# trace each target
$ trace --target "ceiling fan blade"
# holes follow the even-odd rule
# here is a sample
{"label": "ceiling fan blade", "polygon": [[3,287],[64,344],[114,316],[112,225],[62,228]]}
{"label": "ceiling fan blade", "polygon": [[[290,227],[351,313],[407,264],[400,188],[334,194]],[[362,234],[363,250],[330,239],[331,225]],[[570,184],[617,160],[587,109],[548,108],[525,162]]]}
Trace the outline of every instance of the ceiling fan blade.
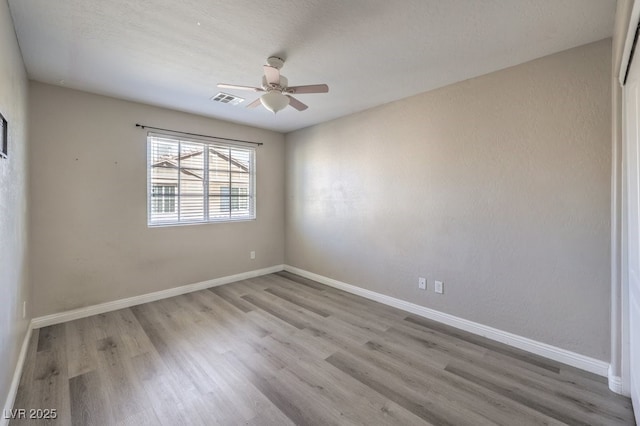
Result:
{"label": "ceiling fan blade", "polygon": [[298,111],[302,111],[307,109],[308,107],[307,105],[301,102],[295,98],[289,95],[285,95],[290,99],[289,105],[298,110]]}
{"label": "ceiling fan blade", "polygon": [[258,98],[246,106],[246,108],[254,108],[261,104],[261,101],[260,97]]}
{"label": "ceiling fan blade", "polygon": [[296,94],[315,93],[328,93],[329,89],[328,85],[324,84],[316,84],[314,85],[296,86],[288,87],[287,90],[288,93]]}
{"label": "ceiling fan blade", "polygon": [[262,92],[265,90],[257,87],[245,86],[229,84],[220,83],[216,85],[219,88],[231,89],[244,90],[248,90],[256,92]]}
{"label": "ceiling fan blade", "polygon": [[270,66],[268,65],[264,65],[264,73],[268,84],[272,84],[279,85],[280,83],[280,73],[278,69]]}

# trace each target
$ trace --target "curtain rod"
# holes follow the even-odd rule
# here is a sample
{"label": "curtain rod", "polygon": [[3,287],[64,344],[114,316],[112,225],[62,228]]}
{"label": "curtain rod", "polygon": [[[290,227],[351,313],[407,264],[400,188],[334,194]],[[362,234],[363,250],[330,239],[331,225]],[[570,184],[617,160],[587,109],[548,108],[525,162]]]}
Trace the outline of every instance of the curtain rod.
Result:
{"label": "curtain rod", "polygon": [[176,133],[193,136],[210,138],[228,141],[238,142],[252,144],[257,145],[262,147],[263,143],[227,138],[213,136],[193,133],[186,132],[174,130],[148,126],[136,123],[135,127],[139,127],[143,129],[151,129]]}
{"label": "curtain rod", "polygon": [[637,42],[638,42],[638,38],[640,30],[640,23],[639,21],[637,28],[636,26],[636,30],[631,50],[629,57],[629,59],[625,73],[624,79],[623,81],[623,85],[626,85],[627,80],[633,59],[635,54]]}

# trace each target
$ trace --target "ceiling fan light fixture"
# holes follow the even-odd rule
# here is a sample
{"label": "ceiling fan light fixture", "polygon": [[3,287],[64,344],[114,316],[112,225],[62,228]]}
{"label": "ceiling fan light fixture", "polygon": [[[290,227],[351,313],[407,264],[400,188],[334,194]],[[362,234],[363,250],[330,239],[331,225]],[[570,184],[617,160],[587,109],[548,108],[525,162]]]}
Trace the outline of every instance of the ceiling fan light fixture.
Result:
{"label": "ceiling fan light fixture", "polygon": [[260,100],[263,106],[267,109],[275,114],[289,105],[289,98],[281,93],[277,91],[270,91],[261,96]]}

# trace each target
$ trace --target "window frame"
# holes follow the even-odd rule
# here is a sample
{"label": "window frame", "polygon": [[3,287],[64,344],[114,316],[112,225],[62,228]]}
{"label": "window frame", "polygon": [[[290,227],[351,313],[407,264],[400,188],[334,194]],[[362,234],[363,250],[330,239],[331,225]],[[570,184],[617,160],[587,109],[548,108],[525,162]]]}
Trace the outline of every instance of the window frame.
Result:
{"label": "window frame", "polygon": [[[257,217],[257,203],[256,164],[257,150],[255,146],[211,138],[187,137],[170,133],[148,132],[147,137],[147,226],[151,228],[216,223],[224,223],[254,221]],[[209,176],[211,164],[210,159],[210,147],[217,147],[222,149],[244,151],[249,154],[249,170],[247,194],[246,199],[248,214],[244,215],[234,215],[234,210],[230,208],[227,216],[212,216],[209,211],[211,202],[216,196],[211,193]],[[167,186],[172,184],[153,182],[153,151],[154,139],[163,139],[175,142],[178,153],[178,179],[176,185],[176,193],[175,204],[177,217],[165,220],[157,218],[158,212],[153,213],[153,186]],[[181,194],[181,183],[180,148],[182,143],[189,143],[206,145],[203,151],[203,166],[202,213],[203,219],[183,219],[180,214],[181,204],[181,197],[193,198],[193,195]],[[230,207],[234,204],[231,190],[226,202]],[[230,172],[233,159],[229,158]],[[243,204],[239,199],[234,202]],[[230,179],[231,188],[238,188],[233,186]],[[222,206],[222,197],[220,202]]]}

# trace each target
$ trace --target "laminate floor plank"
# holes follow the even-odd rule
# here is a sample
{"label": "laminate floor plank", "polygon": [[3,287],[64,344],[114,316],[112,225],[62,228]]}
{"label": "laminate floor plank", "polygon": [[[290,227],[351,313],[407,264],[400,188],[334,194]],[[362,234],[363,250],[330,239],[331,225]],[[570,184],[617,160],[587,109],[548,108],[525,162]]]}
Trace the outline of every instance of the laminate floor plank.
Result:
{"label": "laminate floor plank", "polygon": [[245,313],[249,312],[255,308],[253,306],[242,299],[241,296],[247,293],[241,292],[244,294],[239,294],[236,292],[232,291],[233,285],[227,285],[223,286],[215,287],[208,289],[241,311]]}
{"label": "laminate floor plank", "polygon": [[282,333],[294,333],[301,330],[287,322],[266,312],[261,309],[256,309],[246,314],[247,319],[253,323],[261,326],[271,330],[277,330]]}
{"label": "laminate floor plank", "polygon": [[445,357],[452,357],[456,359],[461,359],[470,360],[482,358],[487,351],[487,348],[476,346],[460,340],[447,338],[447,336],[437,333],[433,333],[422,330],[415,329],[411,326],[407,326],[403,323],[398,323],[386,331],[385,336],[393,336],[413,343],[424,348],[441,354]]}
{"label": "laminate floor plank", "polygon": [[105,391],[105,395],[113,418],[117,423],[139,412],[148,403],[137,380],[134,380],[134,373],[122,343],[120,336],[116,335],[97,341],[98,357],[98,372],[99,380]]}
{"label": "laminate floor plank", "polygon": [[302,287],[291,281],[276,277],[273,286],[264,290],[270,292],[274,291],[289,296],[294,296],[304,300],[308,304],[318,307],[322,312],[334,317],[339,318],[351,324],[367,330],[384,331],[393,325],[396,321],[375,315],[375,314],[363,309],[355,309],[347,302],[343,301],[339,302],[328,296],[326,292],[320,292]]}
{"label": "laminate floor plank", "polygon": [[[430,406],[429,411],[437,418],[455,419],[456,424],[494,424],[493,420],[486,415],[487,410],[473,411],[475,394],[466,393],[463,398],[456,398],[456,393],[461,393],[455,386],[451,386],[442,377],[441,370],[423,366],[421,370],[429,374],[415,375],[415,368],[409,368],[403,359],[379,351],[377,345],[365,345],[361,346],[353,346],[348,352],[339,352],[326,360],[331,363],[337,357],[342,357],[342,362],[349,358],[352,366],[357,364],[360,370],[369,376],[369,380],[374,377],[380,378],[379,382],[371,381],[376,388],[386,387],[385,391],[393,394],[402,401],[403,406],[408,408],[408,404],[425,408],[425,403]],[[430,400],[425,400],[425,391],[432,395],[446,393],[446,399],[450,402],[445,406],[433,406]],[[486,406],[488,401],[484,399],[475,405]],[[427,416],[426,420],[431,420]]]}
{"label": "laminate floor plank", "polygon": [[290,419],[280,412],[280,417],[273,417],[271,412],[265,412],[251,419],[245,423],[245,426],[292,426],[296,424]]}
{"label": "laminate floor plank", "polygon": [[308,326],[305,329],[314,335],[320,337],[341,347],[345,347],[355,343],[362,344],[376,336],[372,331],[359,328],[346,322],[334,317],[329,317]]}
{"label": "laminate floor plank", "polygon": [[[247,421],[256,416],[256,412],[253,406],[246,401],[247,395],[240,392],[244,383],[236,378],[232,378],[222,366],[228,364],[223,356],[224,355],[210,354],[195,349],[192,353],[193,362],[210,378],[215,385],[215,389],[209,392],[202,397],[208,404],[215,408],[220,421],[224,423],[231,423],[235,420]],[[244,351],[249,351],[252,349],[248,346]]]}
{"label": "laminate floor plank", "polygon": [[243,421],[249,422],[262,415],[267,415],[270,419],[283,421],[286,417],[278,409],[271,404],[269,400],[252,385],[253,384],[232,367],[224,356],[215,360],[208,370],[214,372],[216,379],[221,385],[222,390],[228,397],[242,415]]}
{"label": "laminate floor plank", "polygon": [[[67,363],[64,348],[64,337],[63,328],[57,327],[55,346],[46,345],[44,350],[38,351],[35,355],[35,368],[33,374],[33,379],[29,388],[25,388],[25,394],[28,394],[25,402],[18,405],[14,404],[14,407],[27,409],[27,414],[31,409],[56,410],[56,419],[25,419],[21,421],[12,421],[11,424],[30,424],[38,425],[43,424],[62,425],[71,424],[70,401],[69,388],[67,374]],[[43,347],[38,345],[39,349]]]}
{"label": "laminate floor plank", "polygon": [[[218,424],[228,424],[232,419],[241,417],[233,402],[228,396],[214,374],[210,374],[213,369],[217,356],[211,347],[211,343],[216,344],[221,335],[218,335],[212,339],[205,337],[199,325],[193,323],[189,334],[181,333],[182,327],[164,329],[159,332],[163,337],[164,341],[169,342],[169,350],[164,353],[163,362],[167,365],[173,376],[173,381],[177,383],[176,388],[188,390],[187,397],[181,394],[179,398],[188,400],[192,412],[197,413],[203,418],[204,424],[211,422]],[[184,313],[179,310],[173,309],[172,320],[180,319],[180,322],[185,322]],[[210,362],[202,362],[203,353]],[[147,320],[141,320],[143,324],[147,325]]]}
{"label": "laminate floor plank", "polygon": [[284,367],[274,370],[270,367],[269,363],[259,360],[259,355],[255,354],[238,354],[231,352],[224,354],[230,364],[239,371],[280,411],[294,424],[302,425],[318,423],[318,418],[310,411],[305,406],[301,406],[296,399],[295,394],[289,395],[277,381],[277,376]]}
{"label": "laminate floor plank", "polygon": [[[26,410],[30,408],[37,408],[41,403],[34,391],[35,372],[37,348],[40,330],[37,329],[32,331],[28,346],[21,378],[16,395],[13,408],[18,409]],[[10,425],[26,424],[22,419],[15,419],[10,421]]]}
{"label": "laminate floor plank", "polygon": [[[209,356],[213,356],[217,353],[214,348],[220,343],[216,340],[200,340],[202,333],[198,332],[197,327],[193,326],[191,328],[190,333],[186,333],[179,327],[173,328],[170,324],[174,321],[164,321],[165,328],[160,330],[159,333],[167,344],[167,350],[160,353],[164,362],[172,372],[175,378],[181,382],[180,386],[190,390],[195,395],[199,397],[218,390],[214,380],[203,370],[194,357],[194,353],[200,350],[204,350]],[[173,320],[181,316],[174,313]]]}
{"label": "laminate floor plank", "polygon": [[216,294],[204,290],[202,291],[193,293],[194,297],[199,298],[204,303],[211,308],[212,312],[218,314],[223,318],[219,321],[237,336],[247,334],[258,337],[262,337],[270,332],[259,325],[246,321],[246,313],[240,311],[233,305]]}
{"label": "laminate floor plank", "polygon": [[264,325],[281,335],[290,335],[295,336],[296,340],[309,349],[315,351],[319,357],[324,358],[337,351],[340,346],[328,340],[322,338],[316,333],[314,333],[308,329],[299,329],[259,309],[246,314],[251,320]]}
{"label": "laminate floor plank", "polygon": [[[183,345],[188,343],[199,347],[203,350],[214,351],[219,354],[234,349],[237,343],[237,339],[229,328],[233,322],[217,313],[210,307],[199,302],[192,305],[197,308],[187,313],[174,314],[174,319],[177,315],[181,327],[172,329],[166,333],[175,339],[179,339]],[[185,299],[181,301],[186,307],[189,303],[193,303],[196,299]]]}
{"label": "laminate floor plank", "polygon": [[600,424],[602,425],[619,423],[623,425],[626,420],[622,418],[616,418],[608,416],[602,417],[582,407],[577,407],[573,404],[566,404],[566,401],[562,401],[550,392],[538,392],[523,385],[516,381],[497,376],[467,363],[451,362],[445,370],[509,398],[569,425],[580,425],[584,426]]}
{"label": "laminate floor plank", "polygon": [[[304,413],[303,417],[297,410],[291,419],[300,425],[300,417],[305,419],[303,424],[352,424],[345,416],[340,406],[328,402],[325,394],[326,390],[322,387],[301,379],[293,374],[289,369],[292,361],[280,350],[281,344],[272,340],[271,342],[267,341],[262,344],[255,355],[267,358],[271,360],[278,359],[283,366],[276,375],[271,374],[253,363],[250,358],[244,357],[237,358],[247,366],[251,363],[253,373],[268,381],[271,386],[277,386],[277,391],[272,390],[270,394],[276,393],[276,400],[284,398],[291,402]],[[287,407],[285,413],[292,414],[291,407]],[[267,340],[274,339],[270,336]]]}
{"label": "laminate floor plank", "polygon": [[485,357],[472,363],[486,371],[517,382],[541,393],[548,393],[570,405],[581,407],[588,411],[597,412],[605,418],[610,417],[616,417],[624,421],[630,421],[634,419],[630,416],[631,405],[626,398],[607,398],[589,390],[568,383],[559,379],[535,373],[529,370],[518,368],[503,362],[495,362],[490,358]]}
{"label": "laminate floor plank", "polygon": [[559,373],[561,367],[558,363],[513,347],[481,337],[465,331],[457,329],[441,323],[414,315],[409,315],[405,321],[433,330],[449,335],[453,338],[472,343],[480,347],[518,359],[539,367],[547,369],[552,372]]}
{"label": "laminate floor plank", "polygon": [[[297,408],[302,408],[302,413],[296,410],[291,411],[291,407],[285,409],[298,424],[337,424],[342,425],[363,424],[362,419],[356,413],[363,405],[367,406],[367,411],[371,424],[394,424],[390,415],[396,415],[399,420],[395,424],[418,424],[414,418],[411,422],[406,421],[411,415],[400,416],[397,409],[382,405],[378,407],[374,404],[365,404],[363,397],[356,394],[349,400],[345,399],[337,385],[341,383],[332,382],[326,378],[326,372],[321,367],[321,361],[300,346],[292,347],[291,342],[277,341],[275,336],[269,336],[260,352],[261,356],[278,357],[283,363],[284,367],[274,376],[262,373],[264,378],[277,386],[277,391],[270,392],[276,401],[280,398],[286,398],[288,402],[293,402]],[[261,374],[259,369],[255,369],[257,374]]]}
{"label": "laminate floor plank", "polygon": [[45,327],[39,330],[37,348],[37,352],[39,352],[60,349],[64,350],[65,346],[65,324],[57,324],[55,325]]}
{"label": "laminate floor plank", "polygon": [[308,392],[312,393],[317,398],[322,398],[331,406],[339,407],[341,415],[349,422],[358,423],[364,412],[371,417],[371,421],[376,424],[401,424],[405,425],[414,424],[425,424],[421,419],[349,376],[325,362],[319,353],[305,345],[293,336],[282,336],[273,334],[264,340],[266,345],[268,341],[276,342],[270,346],[279,355],[286,365],[285,369],[295,376],[299,380],[309,386]]}
{"label": "laminate floor plank", "polygon": [[153,345],[135,317],[130,309],[122,309],[114,312],[114,320],[126,354],[131,357],[146,353],[153,349]]}
{"label": "laminate floor plank", "polygon": [[[439,397],[450,402],[452,409],[459,413],[467,410],[467,415],[458,421],[485,422],[504,422],[508,419],[519,418],[520,424],[547,424],[549,419],[538,416],[515,404],[505,404],[504,401],[487,394],[477,387],[474,388],[446,373],[442,369],[422,360],[418,357],[404,356],[399,356],[397,351],[370,342],[362,347],[353,348],[349,355],[354,356],[360,361],[388,374],[392,377],[403,377],[408,390],[413,391],[414,395],[420,395],[422,389],[428,389],[429,394],[433,397]],[[414,371],[422,371],[423,375],[415,375]]]}
{"label": "laminate floor plank", "polygon": [[407,316],[406,312],[397,309],[338,289],[324,285],[300,276],[285,271],[274,274],[292,281],[306,286],[309,288],[314,288],[324,293],[327,297],[339,302],[348,300],[350,309],[358,312],[361,310],[365,312],[375,312],[377,316],[395,320],[403,319]]}
{"label": "laminate floor plank", "polygon": [[97,349],[96,344],[97,340],[95,332],[94,317],[89,317],[67,322],[65,325],[65,333],[67,337],[67,345],[66,350],[68,366],[68,374],[70,378],[97,370]]}
{"label": "laminate floor plank", "polygon": [[167,329],[164,323],[168,322],[162,318],[152,304],[146,304],[131,308],[134,314],[152,342],[163,364],[167,367],[176,383],[177,387],[188,400],[199,397],[202,393],[188,367],[188,363],[184,362],[180,352],[182,341]]}
{"label": "laminate floor plank", "polygon": [[480,419],[474,419],[475,423],[464,421],[457,413],[444,413],[441,407],[437,407],[426,399],[426,394],[430,391],[429,387],[422,389],[421,395],[416,396],[413,391],[406,386],[406,377],[397,377],[380,371],[343,352],[339,352],[326,359],[327,362],[394,402],[431,424],[447,426],[479,424]]}
{"label": "laminate floor plank", "polygon": [[242,281],[245,287],[249,292],[253,293],[257,290],[263,290],[269,287],[269,283],[265,280],[263,276],[252,278]]}
{"label": "laminate floor plank", "polygon": [[[338,351],[343,347],[351,345],[344,343],[340,344],[333,340],[325,338],[325,336],[320,336],[306,330],[297,330],[294,332],[289,334],[296,342],[315,354],[318,358],[323,359]],[[276,338],[275,334],[270,334],[271,337]],[[285,333],[278,333],[279,336]]]}
{"label": "laminate floor plank", "polygon": [[389,343],[383,339],[376,342],[368,342],[361,348],[352,348],[350,354],[356,356],[363,361],[388,370],[393,373],[395,369],[407,369],[403,374],[409,374],[413,371],[421,371],[421,375],[416,377],[415,381],[428,380],[431,395],[457,401],[483,416],[500,424],[509,424],[514,418],[518,418],[521,425],[537,425],[562,424],[553,419],[527,407],[452,374],[444,371],[445,366],[434,363],[432,357],[393,342]]}
{"label": "laminate floor plank", "polygon": [[62,425],[71,423],[70,402],[66,353],[66,336],[64,324],[58,324],[40,329],[35,357],[35,368],[33,372],[33,390],[34,394],[29,396],[29,402],[25,409],[56,409],[56,419],[38,419],[30,421],[24,424],[49,424]]}
{"label": "laminate floor plank", "polygon": [[282,299],[299,306],[302,308],[314,313],[323,317],[328,317],[330,314],[324,309],[316,303],[311,303],[303,298],[296,295],[280,289],[276,288],[268,288],[263,291],[268,292]]}
{"label": "laminate floor plank", "polygon": [[291,273],[286,271],[282,271],[274,274],[273,275],[281,277],[297,283],[305,286],[322,292],[326,291],[330,288],[313,280],[311,280]]}
{"label": "laminate floor plank", "polygon": [[575,377],[579,377],[589,381],[591,383],[598,383],[604,388],[608,388],[608,378],[604,376],[600,376],[591,372],[585,371],[572,366],[561,364],[559,362],[560,368],[560,374],[564,374],[568,376]]}
{"label": "laminate floor plank", "polygon": [[170,426],[184,424],[192,424],[205,425],[204,420],[200,418],[196,404],[180,392],[180,388],[162,362],[157,354],[150,352],[133,357],[131,361],[137,379],[145,391],[151,407],[159,420],[159,424]]}
{"label": "laminate floor plank", "polygon": [[161,356],[170,350],[169,346],[164,337],[166,333],[162,324],[162,318],[157,316],[157,312],[152,309],[152,304],[146,304],[142,305],[138,305],[130,308],[133,314],[136,318],[148,337],[154,348]]}
{"label": "laminate floor plank", "polygon": [[560,379],[569,383],[573,383],[583,388],[599,394],[609,399],[618,399],[622,401],[629,401],[628,397],[610,392],[607,379],[588,372],[579,370],[579,369],[569,366],[563,365],[561,368],[559,373]]}
{"label": "laminate floor plank", "polygon": [[106,402],[107,395],[105,393],[105,389],[101,381],[99,374],[95,369],[88,372],[78,375],[69,378],[69,382],[71,405],[71,423],[73,426],[114,424],[114,420],[111,411]]}
{"label": "laminate floor plank", "polygon": [[257,294],[253,295],[246,295],[242,298],[263,311],[299,329],[303,329],[313,322],[296,312],[282,308],[277,302],[275,303],[264,295],[262,294]]}
{"label": "laminate floor plank", "polygon": [[134,414],[128,416],[121,420],[116,422],[116,426],[157,426],[160,422],[160,421],[153,411],[146,409],[142,409]]}
{"label": "laminate floor plank", "polygon": [[206,290],[210,291],[215,292],[215,290],[220,289],[224,289],[227,294],[232,294],[236,297],[240,298],[242,296],[246,294],[252,293],[256,291],[252,286],[248,285],[246,280],[242,280],[244,281],[239,281],[231,283],[218,286],[211,287]]}
{"label": "laminate floor plank", "polygon": [[380,425],[412,425],[425,424],[417,417],[398,406],[391,408],[390,404],[382,405],[368,403],[354,395],[350,400],[339,399],[337,387],[324,388],[322,380],[315,380],[321,377],[311,371],[306,371],[299,368],[293,370],[288,367],[277,376],[278,384],[290,395],[295,394],[299,405],[305,407],[305,410],[312,410],[313,424],[359,425],[363,423],[361,419],[363,412],[367,413],[370,423]]}
{"label": "laminate floor plank", "polygon": [[[304,322],[308,322],[313,323],[319,321],[328,316],[323,313],[319,313],[312,309],[308,309],[300,304],[274,294],[269,291],[269,288],[266,288],[256,296],[259,296],[262,300],[267,301],[272,305],[282,309],[299,317]],[[303,301],[303,305],[306,305]]]}
{"label": "laminate floor plank", "polygon": [[99,425],[376,425],[634,425],[630,399],[611,393],[605,379],[569,366],[285,272],[279,272],[60,324],[32,331],[14,409],[57,409],[57,419],[12,419],[10,424]]}

